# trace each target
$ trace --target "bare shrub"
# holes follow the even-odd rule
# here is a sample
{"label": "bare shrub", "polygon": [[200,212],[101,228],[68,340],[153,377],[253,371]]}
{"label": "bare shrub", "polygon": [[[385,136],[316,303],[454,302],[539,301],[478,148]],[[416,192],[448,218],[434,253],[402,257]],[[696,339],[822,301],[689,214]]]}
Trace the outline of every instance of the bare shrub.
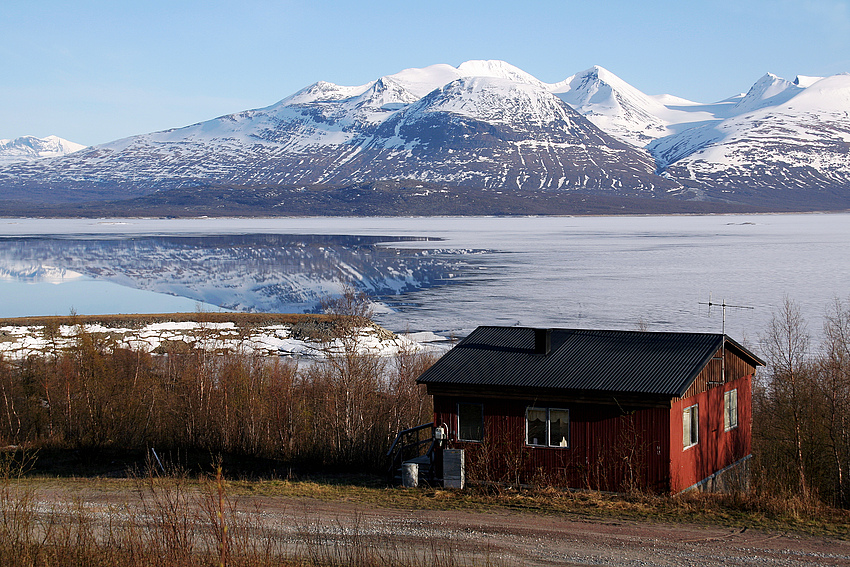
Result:
{"label": "bare shrub", "polygon": [[[370,321],[340,315],[320,320],[329,324],[324,340],[328,360],[299,365],[291,359],[272,358],[245,352],[213,353],[181,343],[181,348],[153,354],[142,350],[119,348],[103,337],[90,335],[80,326],[72,347],[15,363],[0,360],[0,443],[57,449],[84,449],[147,452],[153,447],[162,454],[196,452],[281,460],[289,467],[374,471],[382,469],[384,455],[397,431],[432,420],[431,399],[414,380],[436,357],[405,348],[395,358],[369,353],[365,346],[364,324],[373,333]],[[360,313],[360,307],[345,307]]]}
{"label": "bare shrub", "polygon": [[826,313],[822,343],[816,348],[810,347],[810,338],[798,307],[789,298],[775,315],[763,339],[768,365],[766,372],[754,385],[753,400],[754,489],[765,495],[778,494],[786,501],[800,508],[817,509],[821,500],[843,506],[850,506],[850,480],[847,472],[850,465],[850,435],[848,417],[850,409],[850,306],[836,299]]}
{"label": "bare shrub", "polygon": [[39,523],[37,517],[37,504],[34,490],[27,487],[21,487],[16,483],[33,464],[33,458],[25,455],[21,457],[10,451],[2,451],[0,455],[0,564],[3,557],[17,557],[27,561],[35,561],[33,543],[38,540]]}

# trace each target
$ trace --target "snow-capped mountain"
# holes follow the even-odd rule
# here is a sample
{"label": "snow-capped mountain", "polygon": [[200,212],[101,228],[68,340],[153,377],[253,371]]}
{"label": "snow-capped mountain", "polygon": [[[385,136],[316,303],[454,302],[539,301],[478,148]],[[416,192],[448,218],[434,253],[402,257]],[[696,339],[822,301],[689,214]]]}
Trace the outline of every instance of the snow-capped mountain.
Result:
{"label": "snow-capped mountain", "polygon": [[627,142],[648,149],[656,160],[659,173],[684,185],[690,198],[742,202],[771,207],[777,206],[850,207],[850,76],[816,77],[799,76],[792,82],[770,73],[765,74],[745,93],[711,104],[701,104],[668,95],[648,96],[606,70],[597,66],[569,78],[551,90],[601,129]]}
{"label": "snow-capped mountain", "polygon": [[391,180],[407,184],[425,183],[487,190],[535,192],[573,191],[610,196],[647,196],[715,200],[782,208],[809,207],[834,208],[850,206],[850,116],[850,76],[800,77],[792,82],[767,73],[746,92],[708,105],[669,95],[647,95],[598,65],[556,83],[547,84],[503,61],[468,61],[456,67],[442,64],[402,71],[359,86],[342,86],[320,81],[268,107],[236,113],[182,128],[129,137],[54,159],[0,166],[0,179],[6,199],[57,201],[120,200],[178,188],[221,186],[337,187]]}
{"label": "snow-capped mountain", "polygon": [[662,117],[667,111],[663,104],[644,94],[602,67],[595,66],[585,71],[574,75],[552,89],[555,94],[601,129],[635,146],[642,146],[654,139],[668,134],[667,123]]}
{"label": "snow-capped mountain", "polygon": [[655,164],[647,151],[625,144],[597,128],[551,92],[551,88],[520,69],[499,61],[471,61],[456,67],[437,65],[421,69],[410,69],[352,88],[320,81],[267,108],[233,114],[183,128],[131,137],[91,148],[48,164],[19,164],[0,170],[0,177],[9,198],[33,198],[46,186],[54,199],[60,186],[67,200],[111,199],[132,197],[158,190],[202,184],[267,185],[334,185],[392,179],[431,182],[493,189],[550,190],[576,189],[628,194],[675,190],[678,184],[655,175]]}
{"label": "snow-capped mountain", "polygon": [[739,102],[733,106],[729,114],[737,115],[767,107],[783,104],[803,90],[798,81],[790,82],[771,73],[767,73],[755,83]]}
{"label": "snow-capped mountain", "polygon": [[764,108],[772,107],[785,103],[804,89],[797,80],[792,83],[768,72],[752,86],[746,94],[731,98],[716,105],[710,116],[703,116],[701,120],[678,125],[677,131],[670,132],[669,135],[651,142],[647,146],[655,157],[660,169],[664,170],[670,165],[719,140],[722,136],[720,124],[725,120]]}
{"label": "snow-capped mountain", "polygon": [[819,79],[805,78],[792,83],[771,75],[764,76],[734,108],[731,116],[658,140],[649,146],[661,169],[701,195],[716,198],[748,198],[750,202],[768,204],[779,201],[785,195],[809,199],[812,203],[846,200],[850,186],[850,73]]}
{"label": "snow-capped mountain", "polygon": [[0,139],[0,165],[4,165],[18,162],[29,161],[41,158],[56,157],[72,153],[87,147],[52,135],[44,138],[39,138],[32,136],[24,136],[14,139]]}
{"label": "snow-capped mountain", "polygon": [[744,95],[738,96],[712,104],[703,104],[670,95],[647,95],[600,66],[595,66],[563,81],[549,86],[550,90],[602,130],[632,145],[643,147],[655,140],[709,121],[725,118]]}

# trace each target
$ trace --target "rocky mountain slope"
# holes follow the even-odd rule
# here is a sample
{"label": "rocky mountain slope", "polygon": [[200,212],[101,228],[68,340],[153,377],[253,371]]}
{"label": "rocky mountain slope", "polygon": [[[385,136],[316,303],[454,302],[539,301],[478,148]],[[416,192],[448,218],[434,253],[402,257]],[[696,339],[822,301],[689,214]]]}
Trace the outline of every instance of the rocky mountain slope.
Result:
{"label": "rocky mountain slope", "polygon": [[[207,187],[231,187],[260,192],[281,186],[293,191],[394,181],[402,192],[418,192],[422,185],[477,189],[479,200],[507,192],[542,195],[567,192],[616,198],[651,197],[664,201],[672,198],[756,205],[775,209],[844,208],[850,206],[850,74],[824,78],[800,77],[792,83],[768,73],[746,93],[708,105],[668,95],[646,95],[602,67],[594,67],[554,84],[546,84],[519,69],[501,61],[469,61],[457,67],[441,65],[405,70],[353,88],[320,81],[266,108],[241,112],[182,128],[136,136],[93,147],[63,157],[0,167],[2,199],[45,203],[122,200],[196,189],[201,200]],[[269,205],[285,210],[284,202]]]}

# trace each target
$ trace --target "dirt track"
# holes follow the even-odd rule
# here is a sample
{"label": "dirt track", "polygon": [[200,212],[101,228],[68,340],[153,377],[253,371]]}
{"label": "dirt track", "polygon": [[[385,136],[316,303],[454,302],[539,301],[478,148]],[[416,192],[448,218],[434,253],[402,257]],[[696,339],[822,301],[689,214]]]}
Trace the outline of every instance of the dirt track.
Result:
{"label": "dirt track", "polygon": [[[260,496],[243,496],[235,500],[234,511],[259,523],[286,549],[344,546],[355,540],[372,549],[384,550],[384,555],[407,554],[423,557],[433,556],[436,550],[457,560],[472,560],[479,565],[487,560],[493,565],[520,565],[539,566],[562,565],[682,566],[727,565],[791,566],[814,565],[850,565],[850,542],[819,537],[682,524],[639,523],[632,521],[589,520],[539,515],[527,512],[481,512],[388,509],[357,503]],[[139,496],[128,492],[98,492],[80,495],[89,510],[101,515]],[[49,507],[67,499],[64,493],[40,492],[41,505]]]}
{"label": "dirt track", "polygon": [[459,551],[474,551],[479,557],[486,555],[495,560],[517,565],[843,565],[850,565],[850,543],[846,542],[759,532],[712,528],[691,525],[643,524],[631,522],[580,521],[522,513],[496,513],[444,512],[366,508],[335,503],[318,503],[310,502],[289,510],[307,521],[325,525],[330,521],[337,524],[356,524],[361,531],[392,535],[410,545],[433,540],[448,541]]}

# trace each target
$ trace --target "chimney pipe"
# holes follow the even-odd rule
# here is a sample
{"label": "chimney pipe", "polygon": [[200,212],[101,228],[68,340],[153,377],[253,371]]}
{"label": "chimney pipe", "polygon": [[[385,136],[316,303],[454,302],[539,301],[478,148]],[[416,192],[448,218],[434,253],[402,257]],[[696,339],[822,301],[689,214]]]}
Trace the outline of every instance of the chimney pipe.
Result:
{"label": "chimney pipe", "polygon": [[544,355],[549,354],[551,347],[551,329],[546,329],[534,328],[534,354],[539,354]]}

